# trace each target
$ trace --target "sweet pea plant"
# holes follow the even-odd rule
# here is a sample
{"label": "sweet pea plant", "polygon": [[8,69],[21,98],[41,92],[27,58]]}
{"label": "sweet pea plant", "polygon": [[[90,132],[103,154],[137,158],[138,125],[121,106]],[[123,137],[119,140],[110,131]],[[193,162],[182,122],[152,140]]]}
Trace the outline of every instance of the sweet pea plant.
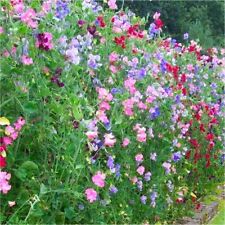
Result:
{"label": "sweet pea plant", "polygon": [[[0,221],[6,223],[31,224],[52,223],[64,224],[87,223],[103,224],[118,223],[136,223],[140,224],[169,223],[199,207],[198,199],[210,190],[211,185],[222,181],[225,155],[224,151],[225,81],[225,50],[213,48],[205,50],[201,48],[200,44],[192,40],[185,34],[183,44],[171,38],[162,35],[164,23],[159,12],[154,13],[151,25],[146,31],[146,19],[137,17],[128,9],[119,9],[115,0],[104,1],[100,4],[93,0],[46,0],[42,1],[4,0],[0,4],[0,59],[1,99],[0,180],[1,206]],[[19,118],[12,126],[6,117]],[[17,141],[17,137],[24,125],[23,133]]]}

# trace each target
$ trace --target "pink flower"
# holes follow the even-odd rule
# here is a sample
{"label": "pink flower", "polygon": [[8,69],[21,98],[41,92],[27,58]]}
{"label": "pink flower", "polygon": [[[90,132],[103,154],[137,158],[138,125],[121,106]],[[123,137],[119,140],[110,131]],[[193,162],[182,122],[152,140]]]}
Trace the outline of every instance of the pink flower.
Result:
{"label": "pink flower", "polygon": [[5,131],[6,135],[10,135],[15,132],[15,129],[11,126],[7,126],[5,129]]}
{"label": "pink flower", "polygon": [[18,132],[15,132],[11,134],[10,137],[14,140],[16,140],[18,136]]}
{"label": "pink flower", "polygon": [[111,64],[109,68],[112,73],[114,73],[114,74],[118,72],[118,68],[116,66],[112,65]]}
{"label": "pink flower", "polygon": [[15,13],[20,14],[24,11],[24,5],[22,2],[17,4],[14,6],[14,9]]}
{"label": "pink flower", "polygon": [[111,93],[110,93],[104,88],[98,88],[97,90],[99,95],[98,96],[99,99],[101,100],[112,101],[113,97]]}
{"label": "pink flower", "polygon": [[122,145],[122,147],[125,147],[129,145],[130,141],[128,138],[124,138]]}
{"label": "pink flower", "polygon": [[11,185],[8,184],[10,183],[8,183],[11,177],[11,174],[9,173],[4,172],[0,171],[0,193],[2,192],[3,194],[7,194],[10,189],[11,189]]}
{"label": "pink flower", "polygon": [[126,99],[128,100],[124,100],[122,103],[122,104],[124,107],[124,114],[128,116],[132,116],[133,114],[133,110],[134,100],[132,99]]}
{"label": "pink flower", "polygon": [[119,57],[119,55],[117,53],[113,52],[109,55],[109,59],[110,63],[113,63],[117,61]]}
{"label": "pink flower", "polygon": [[87,200],[91,203],[92,203],[97,200],[97,192],[92,188],[88,188],[88,190],[87,188],[85,192]]}
{"label": "pink flower", "polygon": [[1,25],[0,28],[0,34],[4,33],[4,29]]}
{"label": "pink flower", "polygon": [[38,24],[36,20],[34,20],[36,16],[36,12],[31,8],[28,8],[26,12],[22,13],[21,17],[21,21],[28,25],[29,27],[33,28],[37,28]]}
{"label": "pink flower", "polygon": [[138,141],[141,142],[146,142],[146,140],[147,136],[145,132],[145,128],[142,128],[142,130],[138,131],[137,138]]}
{"label": "pink flower", "polygon": [[98,132],[96,131],[87,131],[86,134],[89,140],[93,140],[94,139],[98,136]]}
{"label": "pink flower", "polygon": [[107,117],[107,115],[106,115],[104,110],[98,110],[96,113],[97,118],[102,122],[104,123],[108,123],[109,121]]}
{"label": "pink flower", "polygon": [[138,154],[135,156],[135,160],[138,162],[142,162],[143,160],[143,155],[142,154]]}
{"label": "pink flower", "polygon": [[132,78],[127,78],[129,79],[125,80],[124,85],[127,90],[129,90],[130,94],[134,94],[136,91],[136,89],[134,85],[135,85],[136,82],[137,81]]}
{"label": "pink flower", "polygon": [[16,205],[16,202],[14,201],[8,201],[9,208],[10,207],[12,207]]}
{"label": "pink flower", "polygon": [[157,18],[158,20],[161,14],[157,12],[155,12],[154,16],[153,14],[153,19],[157,20]]}
{"label": "pink flower", "polygon": [[113,10],[117,9],[118,8],[116,4],[116,0],[109,0],[108,3],[109,8]]}
{"label": "pink flower", "polygon": [[145,167],[143,166],[139,166],[137,170],[137,173],[141,175],[143,175],[145,171]]}
{"label": "pink flower", "polygon": [[101,102],[99,107],[101,111],[102,109],[103,111],[106,110],[110,110],[110,106],[108,102],[104,101],[102,102]]}
{"label": "pink flower", "polygon": [[29,65],[33,64],[33,62],[32,58],[28,57],[27,55],[23,55],[21,58],[22,63],[25,65]]}
{"label": "pink flower", "polygon": [[105,182],[104,181],[106,177],[105,174],[99,171],[92,177],[92,179],[93,183],[99,187],[104,187],[105,186]]}
{"label": "pink flower", "polygon": [[16,130],[20,131],[25,124],[26,122],[24,118],[23,117],[19,117],[15,123],[14,124]]}
{"label": "pink flower", "polygon": [[147,108],[147,107],[141,100],[138,104],[138,108],[141,109],[146,110]]}
{"label": "pink flower", "polygon": [[11,145],[13,141],[10,137],[5,137],[7,136],[3,137],[3,142],[7,147],[7,145]]}
{"label": "pink flower", "polygon": [[104,145],[109,147],[113,147],[116,142],[116,140],[114,136],[114,134],[113,136],[111,132],[110,134],[105,134],[104,136],[105,140],[104,141]]}

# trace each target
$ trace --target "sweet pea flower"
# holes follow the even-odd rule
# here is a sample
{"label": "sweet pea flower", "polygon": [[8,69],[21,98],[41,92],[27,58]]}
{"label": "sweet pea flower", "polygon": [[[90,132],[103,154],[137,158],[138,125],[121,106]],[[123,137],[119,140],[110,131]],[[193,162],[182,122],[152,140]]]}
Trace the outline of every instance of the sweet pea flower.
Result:
{"label": "sweet pea flower", "polygon": [[33,59],[29,57],[26,55],[22,55],[21,60],[21,62],[25,65],[29,65],[33,64]]}
{"label": "sweet pea flower", "polygon": [[104,145],[109,147],[113,147],[116,142],[116,140],[114,136],[114,134],[113,136],[111,132],[110,134],[105,134],[104,136],[105,140],[104,141]]}
{"label": "sweet pea flower", "polygon": [[137,169],[137,173],[141,175],[143,175],[145,171],[145,167],[143,166],[139,166]]}
{"label": "sweet pea flower", "polygon": [[109,0],[108,3],[109,8],[113,10],[117,9],[118,8],[116,4],[116,0]]}
{"label": "sweet pea flower", "polygon": [[142,154],[138,154],[135,156],[135,160],[140,163],[141,162],[142,162],[144,157],[143,156]]}
{"label": "sweet pea flower", "polygon": [[93,183],[99,187],[104,187],[105,186],[105,182],[104,181],[106,177],[105,174],[99,171],[92,177],[92,179]]}
{"label": "sweet pea flower", "polygon": [[4,29],[1,25],[0,28],[0,34],[4,33]]}
{"label": "sweet pea flower", "polygon": [[116,62],[118,60],[119,56],[117,53],[113,52],[109,55],[109,62],[112,63]]}
{"label": "sweet pea flower", "polygon": [[11,177],[11,174],[6,172],[0,171],[0,193],[2,192],[3,194],[7,194],[10,189],[11,189],[11,185],[9,185],[9,181]]}
{"label": "sweet pea flower", "polygon": [[87,200],[91,203],[92,203],[97,200],[97,192],[92,188],[88,188],[88,190],[87,188],[85,192]]}
{"label": "sweet pea flower", "polygon": [[14,201],[8,201],[9,208],[10,207],[12,207],[16,205],[16,202]]}
{"label": "sweet pea flower", "polygon": [[29,27],[33,28],[37,28],[38,24],[36,20],[35,21],[36,13],[32,8],[29,8],[28,10],[23,13],[22,13],[21,17],[21,21],[28,25]]}
{"label": "sweet pea flower", "polygon": [[125,147],[129,145],[130,141],[128,138],[124,138],[122,145],[122,147]]}
{"label": "sweet pea flower", "polygon": [[96,131],[88,131],[86,132],[86,136],[87,136],[89,140],[93,140],[98,136],[98,132]]}

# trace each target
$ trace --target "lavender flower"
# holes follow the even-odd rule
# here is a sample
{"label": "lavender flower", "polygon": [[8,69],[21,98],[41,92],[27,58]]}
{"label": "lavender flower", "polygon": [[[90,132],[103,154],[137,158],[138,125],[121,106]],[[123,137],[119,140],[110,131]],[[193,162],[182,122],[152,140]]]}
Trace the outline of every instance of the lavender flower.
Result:
{"label": "lavender flower", "polygon": [[185,33],[183,37],[185,41],[186,40],[189,38],[189,34],[187,33]]}
{"label": "lavender flower", "polygon": [[120,168],[121,168],[120,164],[117,163],[115,167],[116,176],[117,180],[120,176]]}
{"label": "lavender flower", "polygon": [[107,166],[110,170],[114,169],[115,165],[114,164],[114,160],[112,156],[109,156],[107,162]]}
{"label": "lavender flower", "polygon": [[142,191],[143,187],[143,182],[140,180],[138,180],[137,183],[137,187],[139,191]]}
{"label": "lavender flower", "polygon": [[146,172],[148,173],[145,173],[144,177],[145,181],[150,181],[152,175],[151,172]]}
{"label": "lavender flower", "polygon": [[151,202],[151,206],[154,207],[156,206],[156,202],[155,201],[158,196],[157,192],[152,192],[151,196],[150,194]]}
{"label": "lavender flower", "polygon": [[142,204],[146,204],[147,198],[145,195],[142,195],[140,198]]}
{"label": "lavender flower", "polygon": [[101,61],[100,60],[100,56],[98,55],[94,55],[90,54],[89,57],[88,62],[87,62],[89,67],[92,69],[99,69],[97,68],[103,65],[97,62]]}
{"label": "lavender flower", "polygon": [[70,11],[68,7],[68,3],[66,1],[58,0],[57,0],[56,5],[56,16],[58,19],[62,19],[66,17],[69,13]]}
{"label": "lavender flower", "polygon": [[115,194],[119,191],[118,190],[115,186],[111,185],[113,186],[110,186],[109,190],[111,194]]}

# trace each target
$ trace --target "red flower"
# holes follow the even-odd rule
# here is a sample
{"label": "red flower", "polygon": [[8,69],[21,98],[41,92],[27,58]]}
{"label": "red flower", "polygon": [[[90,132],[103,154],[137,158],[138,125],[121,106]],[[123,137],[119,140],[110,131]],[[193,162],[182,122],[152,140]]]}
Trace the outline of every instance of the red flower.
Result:
{"label": "red flower", "polygon": [[199,120],[201,119],[201,115],[198,113],[196,113],[195,116],[196,120],[200,121]]}
{"label": "red flower", "polygon": [[2,168],[6,166],[6,159],[2,156],[0,154],[0,169],[2,166]]}
{"label": "red flower", "polygon": [[103,28],[107,25],[105,23],[103,17],[104,16],[98,16],[97,19],[98,23],[99,21],[99,26]]}
{"label": "red flower", "polygon": [[162,27],[163,27],[164,24],[161,19],[156,19],[154,22],[156,26],[156,29],[158,29]]}
{"label": "red flower", "polygon": [[189,159],[191,155],[191,151],[190,150],[186,152],[185,158],[188,159]]}
{"label": "red flower", "polygon": [[208,161],[207,159],[207,162],[205,166],[205,168],[209,168],[211,164],[209,159]]}
{"label": "red flower", "polygon": [[199,147],[198,141],[195,139],[191,139],[190,142],[191,145],[196,148]]}
{"label": "red flower", "polygon": [[201,132],[205,132],[204,124],[200,124],[200,127],[199,128]]}
{"label": "red flower", "polygon": [[181,76],[181,82],[184,83],[186,82],[186,76],[187,75],[183,74]]}
{"label": "red flower", "polygon": [[126,37],[122,35],[121,37],[115,37],[114,41],[115,43],[123,48],[127,48],[126,47],[125,43]]}
{"label": "red flower", "polygon": [[208,135],[207,133],[206,140],[211,141],[215,140],[214,139],[214,135],[211,133],[209,133]]}

